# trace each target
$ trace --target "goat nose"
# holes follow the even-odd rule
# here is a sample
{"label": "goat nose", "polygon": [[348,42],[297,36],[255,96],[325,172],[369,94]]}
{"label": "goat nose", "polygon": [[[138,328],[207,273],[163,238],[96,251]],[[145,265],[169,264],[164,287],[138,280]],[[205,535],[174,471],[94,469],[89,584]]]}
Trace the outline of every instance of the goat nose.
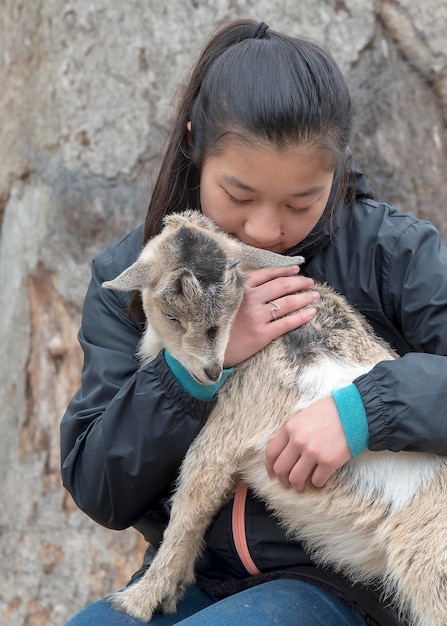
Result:
{"label": "goat nose", "polygon": [[222,370],[220,366],[216,366],[214,367],[209,367],[204,369],[204,372],[207,378],[212,382],[217,382],[219,379],[221,375]]}

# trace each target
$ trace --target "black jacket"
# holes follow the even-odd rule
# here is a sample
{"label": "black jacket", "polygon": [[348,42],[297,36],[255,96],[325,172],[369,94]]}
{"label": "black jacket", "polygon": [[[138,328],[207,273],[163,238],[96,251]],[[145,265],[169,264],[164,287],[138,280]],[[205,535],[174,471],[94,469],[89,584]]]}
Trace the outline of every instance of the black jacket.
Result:
{"label": "black jacket", "polygon": [[[180,388],[161,355],[141,368],[135,356],[142,329],[127,316],[128,294],[102,289],[101,282],[112,279],[137,259],[141,247],[142,229],[136,230],[120,242],[107,248],[93,261],[91,282],[86,296],[79,339],[85,356],[81,387],[72,400],[61,422],[62,480],[79,507],[101,525],[118,530],[134,525],[156,546],[170,511],[166,501],[184,455],[206,420],[216,401],[196,400]],[[304,272],[317,280],[328,282],[369,319],[377,334],[389,341],[403,358],[382,363],[355,381],[365,406],[369,428],[370,450],[410,450],[447,454],[447,250],[434,226],[371,200],[361,187],[354,208],[342,208],[329,234],[318,245],[295,250],[307,256]],[[371,588],[353,587],[341,577],[314,567],[300,544],[287,541],[281,528],[250,493],[245,508],[247,541],[253,561],[262,572],[299,575],[329,587],[344,598],[350,598],[383,625],[399,623],[380,604],[378,597]],[[217,579],[216,590],[230,591],[236,580],[250,578],[238,556],[232,535],[232,502],[227,503],[215,520],[207,535],[207,551],[197,567],[202,580]]]}

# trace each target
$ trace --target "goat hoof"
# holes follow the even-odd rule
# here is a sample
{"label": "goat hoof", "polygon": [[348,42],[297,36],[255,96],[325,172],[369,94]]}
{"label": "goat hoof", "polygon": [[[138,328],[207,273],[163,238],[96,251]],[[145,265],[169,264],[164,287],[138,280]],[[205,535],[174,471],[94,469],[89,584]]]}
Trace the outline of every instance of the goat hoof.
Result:
{"label": "goat hoof", "polygon": [[157,606],[157,604],[151,603],[147,597],[142,601],[139,593],[135,593],[136,589],[128,588],[124,590],[113,594],[108,599],[113,609],[120,613],[124,614],[144,622],[148,622],[150,621]]}

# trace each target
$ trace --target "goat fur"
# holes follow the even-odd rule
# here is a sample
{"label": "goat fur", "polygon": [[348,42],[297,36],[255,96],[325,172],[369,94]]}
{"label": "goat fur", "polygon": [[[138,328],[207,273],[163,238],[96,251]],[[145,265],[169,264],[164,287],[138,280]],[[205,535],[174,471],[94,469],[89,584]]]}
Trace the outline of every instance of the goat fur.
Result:
{"label": "goat fur", "polygon": [[[139,582],[110,597],[114,609],[148,622],[157,608],[166,613],[175,612],[178,600],[194,579],[194,564],[203,547],[205,532],[218,510],[232,496],[241,481],[249,485],[277,517],[292,539],[303,540],[316,562],[342,572],[354,582],[382,581],[385,597],[392,598],[397,609],[410,626],[445,626],[447,622],[447,535],[444,522],[447,509],[447,460],[435,455],[415,453],[365,452],[340,468],[322,489],[309,485],[301,494],[267,477],[263,453],[270,435],[278,430],[293,413],[343,387],[381,361],[397,358],[388,345],[376,336],[362,316],[328,286],[319,283],[318,313],[312,321],[276,340],[237,367],[219,391],[217,403],[202,430],[191,445],[181,467],[172,504],[172,514],[161,545],[150,568]],[[233,320],[243,297],[245,272],[249,268],[290,264],[302,261],[251,248],[222,233],[213,223],[198,212],[190,211],[166,217],[163,231],[147,244],[136,263],[104,286],[113,289],[140,289],[148,324],[140,349],[141,360],[150,361],[163,345],[202,383],[214,383],[222,370],[224,353]]]}

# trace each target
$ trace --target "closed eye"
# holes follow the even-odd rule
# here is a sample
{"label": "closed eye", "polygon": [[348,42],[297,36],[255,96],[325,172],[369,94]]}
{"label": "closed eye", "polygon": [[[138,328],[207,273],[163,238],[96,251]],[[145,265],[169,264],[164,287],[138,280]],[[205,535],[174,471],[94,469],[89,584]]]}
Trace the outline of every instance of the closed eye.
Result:
{"label": "closed eye", "polygon": [[304,207],[300,208],[294,207],[290,205],[288,205],[288,207],[291,211],[299,213],[300,212],[304,212],[308,211],[311,207]]}
{"label": "closed eye", "polygon": [[236,198],[232,195],[224,188],[222,186],[222,188],[226,195],[229,200],[234,204],[242,205],[251,202],[251,200],[249,199],[240,199]]}
{"label": "closed eye", "polygon": [[175,316],[170,313],[166,311],[162,311],[162,313],[168,320],[178,322],[178,321],[175,317]]}

